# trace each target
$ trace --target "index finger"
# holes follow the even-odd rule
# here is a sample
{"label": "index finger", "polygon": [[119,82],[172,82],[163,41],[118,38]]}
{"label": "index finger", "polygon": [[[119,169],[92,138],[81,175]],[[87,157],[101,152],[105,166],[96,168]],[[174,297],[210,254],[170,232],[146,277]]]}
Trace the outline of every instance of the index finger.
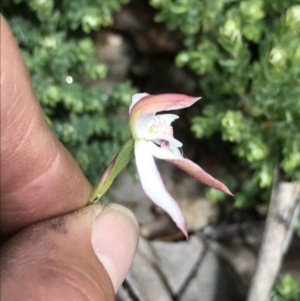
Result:
{"label": "index finger", "polygon": [[45,120],[40,106],[34,92],[21,55],[15,40],[5,19],[1,15],[1,140],[1,200],[0,221],[1,237],[6,236],[28,225],[44,219],[63,214],[78,209],[86,204],[91,192],[91,186],[70,154],[54,136]]}

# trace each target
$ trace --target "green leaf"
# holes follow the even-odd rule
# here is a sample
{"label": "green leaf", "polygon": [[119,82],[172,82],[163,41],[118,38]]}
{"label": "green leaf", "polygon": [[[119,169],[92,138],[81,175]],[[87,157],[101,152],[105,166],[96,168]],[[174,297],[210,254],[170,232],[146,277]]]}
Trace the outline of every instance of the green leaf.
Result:
{"label": "green leaf", "polygon": [[98,200],[104,195],[111,185],[118,174],[126,167],[130,160],[133,154],[134,146],[134,141],[132,138],[128,141],[127,141],[121,150],[115,157],[107,168],[102,177],[98,185],[94,191],[91,198],[90,199],[90,203],[93,203]]}
{"label": "green leaf", "polygon": [[280,300],[285,301],[298,301],[300,296],[300,286],[297,282],[291,275],[287,274],[285,274],[281,282],[277,285],[276,285],[274,290],[270,299],[270,301]]}

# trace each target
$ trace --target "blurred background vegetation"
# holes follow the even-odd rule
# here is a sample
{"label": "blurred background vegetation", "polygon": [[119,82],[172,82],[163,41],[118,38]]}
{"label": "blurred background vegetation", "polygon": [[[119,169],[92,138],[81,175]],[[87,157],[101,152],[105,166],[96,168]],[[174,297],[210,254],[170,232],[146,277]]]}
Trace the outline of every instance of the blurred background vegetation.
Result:
{"label": "blurred background vegetation", "polygon": [[288,274],[287,274],[282,278],[281,282],[276,285],[271,295],[270,300],[271,301],[297,301],[299,300],[300,292],[300,287],[298,283]]}
{"label": "blurred background vegetation", "polygon": [[[139,91],[151,93],[178,92],[203,96],[199,104],[183,112],[181,129],[189,129],[187,148],[194,149],[191,160],[201,155],[197,148],[203,148],[216,154],[226,171],[221,178],[235,194],[234,206],[238,208],[255,208],[265,213],[269,199],[276,165],[280,179],[300,181],[300,8],[299,0],[212,0],[208,1],[190,0],[78,0],[74,1],[38,0],[2,0],[2,12],[8,21],[19,44],[35,90],[43,108],[46,119],[57,136],[74,156],[92,183],[96,183],[102,172],[130,135],[127,124],[127,112],[131,94]],[[117,69],[111,72],[109,61],[101,57],[102,31],[117,36],[112,43],[123,43],[122,49],[123,59],[116,64],[120,67],[127,60],[122,77]],[[213,189],[207,188],[207,196],[214,202],[224,201],[225,195]]]}

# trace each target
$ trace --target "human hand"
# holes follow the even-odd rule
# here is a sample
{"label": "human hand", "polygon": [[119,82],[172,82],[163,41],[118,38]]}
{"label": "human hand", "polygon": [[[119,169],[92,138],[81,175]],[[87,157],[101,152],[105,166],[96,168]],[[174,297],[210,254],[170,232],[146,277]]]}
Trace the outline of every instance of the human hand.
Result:
{"label": "human hand", "polygon": [[136,250],[138,238],[138,228],[136,220],[130,211],[119,205],[94,205],[85,207],[91,193],[92,188],[70,154],[53,135],[46,122],[33,90],[17,45],[4,18],[1,15],[1,212],[1,300],[107,300],[113,300],[116,291],[124,279],[130,267]]}

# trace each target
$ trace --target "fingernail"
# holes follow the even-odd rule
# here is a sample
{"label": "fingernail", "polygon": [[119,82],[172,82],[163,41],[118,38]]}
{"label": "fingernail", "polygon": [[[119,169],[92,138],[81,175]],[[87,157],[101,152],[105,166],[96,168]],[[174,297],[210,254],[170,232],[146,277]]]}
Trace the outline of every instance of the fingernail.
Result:
{"label": "fingernail", "polygon": [[139,235],[138,223],[132,212],[123,206],[115,204],[109,204],[104,208],[96,218],[93,226],[92,239],[92,244],[94,251],[109,275],[116,293],[124,280],[129,270],[136,252]]}

